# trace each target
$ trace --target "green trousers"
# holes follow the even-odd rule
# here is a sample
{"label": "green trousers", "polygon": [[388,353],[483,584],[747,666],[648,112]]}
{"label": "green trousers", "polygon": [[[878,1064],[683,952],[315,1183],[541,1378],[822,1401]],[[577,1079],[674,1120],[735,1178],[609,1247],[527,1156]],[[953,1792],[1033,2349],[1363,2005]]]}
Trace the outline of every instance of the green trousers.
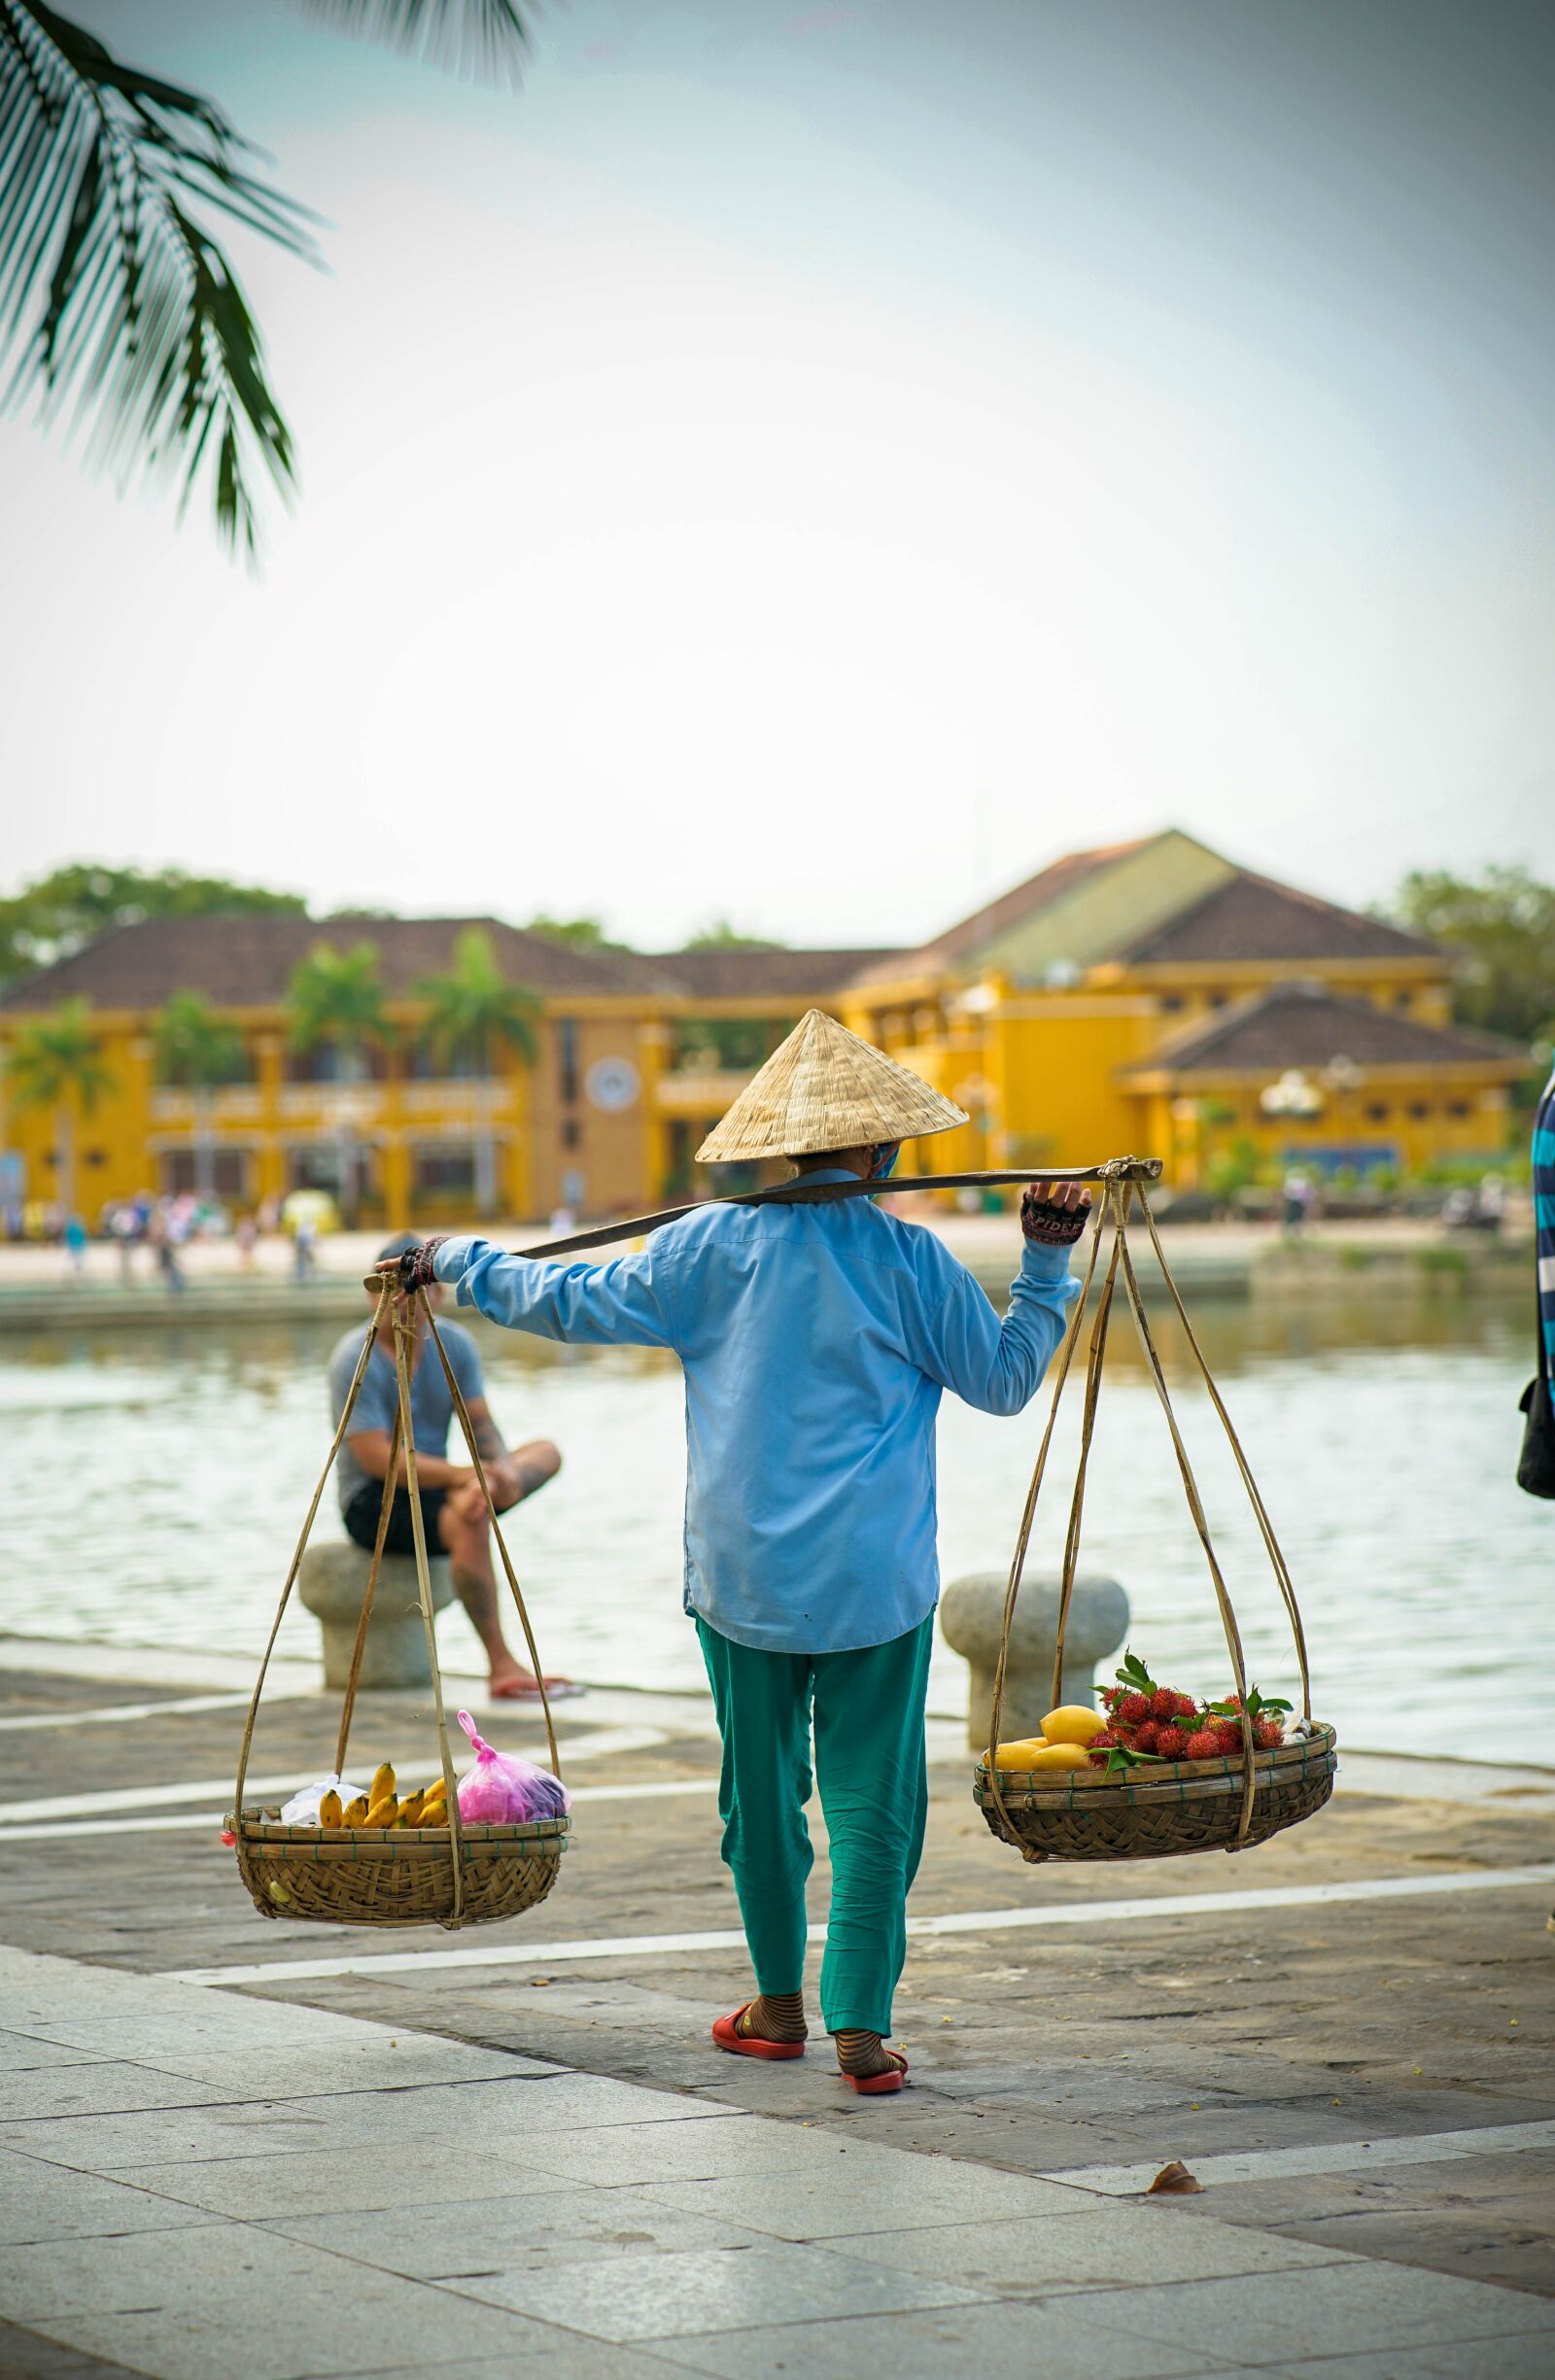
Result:
{"label": "green trousers", "polygon": [[933,1615],[886,1644],[808,1656],[758,1650],[734,1641],[696,1620],[723,1744],[719,1794],[723,1858],[732,1871],[758,1986],[762,1993],[792,1993],[802,1988],[807,1933],[805,1887],[813,1857],[803,1809],[812,1791],[811,1736],[813,1725],[814,1772],[829,1837],[833,1885],[819,1988],[825,2030],[865,2029],[889,2035],[893,1993],[906,1957],[905,1903],[922,1849],[927,1802],[924,1718]]}

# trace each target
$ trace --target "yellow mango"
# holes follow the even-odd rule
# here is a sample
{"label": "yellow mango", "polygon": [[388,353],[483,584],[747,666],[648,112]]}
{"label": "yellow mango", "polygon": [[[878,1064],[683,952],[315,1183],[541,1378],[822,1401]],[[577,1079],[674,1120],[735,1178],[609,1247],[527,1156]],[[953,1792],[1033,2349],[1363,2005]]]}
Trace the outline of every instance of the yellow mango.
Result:
{"label": "yellow mango", "polygon": [[1072,1742],[1048,1742],[1034,1753],[1029,1765],[1035,1771],[1060,1770],[1065,1771],[1087,1770],[1090,1765],[1089,1755],[1083,1745]]}
{"label": "yellow mango", "polygon": [[1086,1745],[1109,1724],[1103,1713],[1083,1706],[1065,1706],[1053,1710],[1043,1721],[1042,1734],[1050,1744]]}
{"label": "yellow mango", "polygon": [[[1033,1755],[1046,1747],[1046,1738],[1039,1737],[1034,1739],[1015,1740],[999,1743],[993,1765],[1000,1771],[1025,1771],[1033,1765]],[[988,1765],[986,1752],[984,1765]]]}

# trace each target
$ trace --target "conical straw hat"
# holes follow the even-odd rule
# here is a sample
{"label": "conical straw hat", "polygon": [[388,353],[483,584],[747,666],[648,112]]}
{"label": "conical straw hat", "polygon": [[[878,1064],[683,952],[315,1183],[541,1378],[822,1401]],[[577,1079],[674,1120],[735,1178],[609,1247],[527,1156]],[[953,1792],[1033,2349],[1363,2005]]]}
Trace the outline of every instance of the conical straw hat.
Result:
{"label": "conical straw hat", "polygon": [[906,1068],[819,1010],[812,1009],[765,1063],[697,1151],[697,1161],[713,1163],[789,1155],[796,1156],[935,1133],[968,1121],[967,1114]]}

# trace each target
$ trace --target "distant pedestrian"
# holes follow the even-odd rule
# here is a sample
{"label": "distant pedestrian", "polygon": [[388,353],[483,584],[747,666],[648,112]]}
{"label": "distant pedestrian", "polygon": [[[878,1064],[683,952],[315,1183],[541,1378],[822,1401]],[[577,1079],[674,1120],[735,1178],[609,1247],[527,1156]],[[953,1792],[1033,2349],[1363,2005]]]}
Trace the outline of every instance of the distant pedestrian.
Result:
{"label": "distant pedestrian", "polygon": [[253,1213],[244,1213],[237,1221],[234,1235],[240,1267],[245,1271],[252,1270],[259,1232],[258,1224]]}
{"label": "distant pedestrian", "polygon": [[1295,1236],[1299,1234],[1310,1215],[1314,1201],[1314,1191],[1308,1177],[1298,1169],[1293,1169],[1286,1175],[1283,1187],[1284,1214],[1284,1226],[1288,1234]]}
{"label": "distant pedestrian", "polygon": [[316,1226],[311,1216],[305,1214],[298,1216],[294,1228],[294,1278],[299,1284],[309,1281],[315,1268]]}
{"label": "distant pedestrian", "polygon": [[63,1230],[63,1241],[73,1275],[79,1280],[83,1275],[88,1236],[85,1224],[80,1215],[73,1212],[67,1217]]}

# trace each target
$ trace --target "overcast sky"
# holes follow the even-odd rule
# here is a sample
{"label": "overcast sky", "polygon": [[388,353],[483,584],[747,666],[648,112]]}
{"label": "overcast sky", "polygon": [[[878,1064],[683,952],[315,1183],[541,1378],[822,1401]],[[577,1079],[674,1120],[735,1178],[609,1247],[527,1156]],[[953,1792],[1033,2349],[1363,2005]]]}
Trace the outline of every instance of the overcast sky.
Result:
{"label": "overcast sky", "polygon": [[891,942],[923,936],[1065,848],[1178,823],[1249,863],[1355,903],[1383,894],[1406,866],[1549,859],[1552,781],[1551,10],[1501,0],[895,0],[804,8],[754,0],[578,0],[547,18],[522,93],[477,88],[324,31],[276,0],[93,0],[74,11],[137,61],[212,92],[276,156],[278,181],[328,218],[327,277],[248,244],[238,251],[301,455],[295,514],[273,505],[259,579],[221,560],[201,503],[183,524],[141,495],[121,500],[21,421],[0,422],[0,754],[9,818],[0,884],[75,856],[178,864],[411,912],[599,913],[623,939],[667,946],[717,914],[792,941]]}

